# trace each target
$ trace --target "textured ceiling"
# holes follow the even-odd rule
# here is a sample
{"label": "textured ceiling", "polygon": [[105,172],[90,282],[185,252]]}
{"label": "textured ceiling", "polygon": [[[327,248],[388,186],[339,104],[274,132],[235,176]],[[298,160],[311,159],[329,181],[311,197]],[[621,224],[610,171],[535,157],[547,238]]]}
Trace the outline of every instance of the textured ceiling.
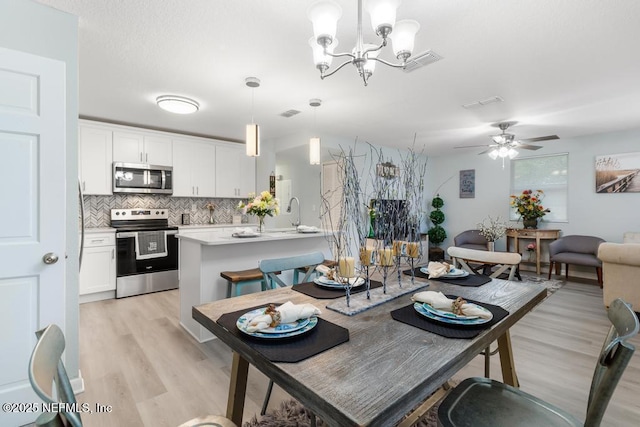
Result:
{"label": "textured ceiling", "polygon": [[[313,130],[320,134],[354,138],[385,146],[409,147],[416,136],[416,147],[434,155],[451,152],[453,146],[489,143],[489,135],[498,133],[490,124],[506,120],[520,121],[511,131],[520,139],[555,134],[563,138],[638,127],[640,106],[640,57],[638,53],[640,1],[634,0],[404,0],[398,11],[398,19],[413,18],[422,24],[415,43],[415,54],[431,49],[444,59],[408,74],[379,63],[368,87],[364,87],[354,67],[349,65],[332,77],[321,81],[312,61],[308,40],[313,32],[305,12],[312,1],[292,0],[82,0],[39,0],[44,4],[79,16],[80,114],[85,117],[242,141],[245,124],[251,121],[252,90],[243,85],[246,77],[257,76],[263,84],[253,91],[255,121],[260,124],[263,138],[272,139]],[[202,104],[199,112],[190,116],[174,115],[155,107],[154,99],[161,94],[176,94],[195,98]],[[350,50],[355,42],[357,1],[340,1],[344,14],[338,25],[339,51]],[[494,96],[501,96],[505,101],[467,110],[462,105]],[[368,16],[364,17],[365,42],[374,40]],[[310,98],[321,98],[324,104],[315,111],[308,104]],[[290,108],[302,113],[287,119],[279,115]],[[390,47],[380,58],[393,60]]]}

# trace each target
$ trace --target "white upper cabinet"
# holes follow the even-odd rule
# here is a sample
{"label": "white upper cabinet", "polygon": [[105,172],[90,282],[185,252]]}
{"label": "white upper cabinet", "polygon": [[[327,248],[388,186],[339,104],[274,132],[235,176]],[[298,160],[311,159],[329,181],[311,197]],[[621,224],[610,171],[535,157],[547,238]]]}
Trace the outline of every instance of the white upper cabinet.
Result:
{"label": "white upper cabinet", "polygon": [[155,165],[172,166],[172,142],[170,138],[149,134],[134,132],[115,131],[113,135],[113,161],[117,162],[134,163],[142,163]]}
{"label": "white upper cabinet", "polygon": [[193,140],[173,139],[173,196],[180,197],[216,197],[216,184],[215,186],[216,176],[215,170],[216,164],[216,147],[213,143],[195,141]]}
{"label": "white upper cabinet", "polygon": [[99,195],[112,195],[112,139],[113,133],[110,129],[103,127],[80,123],[79,128],[79,163],[80,183],[84,194]]}
{"label": "white upper cabinet", "polygon": [[246,156],[244,146],[239,144],[217,145],[216,148],[215,181],[216,183],[216,197],[223,198],[246,198],[248,194],[255,191],[256,166],[254,157]]}

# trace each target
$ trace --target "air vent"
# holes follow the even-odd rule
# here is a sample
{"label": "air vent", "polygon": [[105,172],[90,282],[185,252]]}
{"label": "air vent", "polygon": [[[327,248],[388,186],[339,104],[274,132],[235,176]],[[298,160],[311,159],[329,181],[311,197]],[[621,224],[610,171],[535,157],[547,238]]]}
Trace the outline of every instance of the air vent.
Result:
{"label": "air vent", "polygon": [[300,111],[298,110],[290,109],[280,114],[280,116],[287,118],[289,118],[300,113]]}
{"label": "air vent", "polygon": [[403,70],[408,73],[443,59],[440,55],[430,50],[410,58],[407,63]]}
{"label": "air vent", "polygon": [[468,109],[478,108],[489,104],[499,102],[503,102],[504,100],[502,97],[498,96],[494,96],[483,100],[477,101],[476,101],[462,105],[463,108]]}

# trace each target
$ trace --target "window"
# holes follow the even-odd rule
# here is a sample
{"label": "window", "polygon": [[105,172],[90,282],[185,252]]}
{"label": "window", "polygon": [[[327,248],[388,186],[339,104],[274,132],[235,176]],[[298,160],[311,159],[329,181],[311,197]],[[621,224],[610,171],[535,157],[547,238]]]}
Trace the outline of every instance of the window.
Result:
{"label": "window", "polygon": [[[517,159],[512,160],[511,169],[511,194],[518,195],[524,190],[543,190],[545,195],[542,205],[551,211],[544,216],[544,221],[564,222],[568,221],[567,207],[568,203],[568,153]],[[510,214],[510,220],[518,220],[519,217],[512,208]]]}

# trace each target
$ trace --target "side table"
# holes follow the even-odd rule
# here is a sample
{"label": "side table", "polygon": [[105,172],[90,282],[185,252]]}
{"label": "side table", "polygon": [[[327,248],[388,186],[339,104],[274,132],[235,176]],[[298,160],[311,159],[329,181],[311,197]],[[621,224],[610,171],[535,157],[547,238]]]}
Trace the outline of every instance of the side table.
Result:
{"label": "side table", "polygon": [[540,263],[540,256],[541,240],[547,240],[552,241],[558,239],[560,233],[560,229],[526,229],[509,229],[506,231],[507,243],[506,245],[507,251],[511,251],[510,242],[510,238],[514,238],[514,244],[515,252],[521,253],[519,240],[522,239],[535,240],[536,246],[536,274],[540,274],[541,270]]}

